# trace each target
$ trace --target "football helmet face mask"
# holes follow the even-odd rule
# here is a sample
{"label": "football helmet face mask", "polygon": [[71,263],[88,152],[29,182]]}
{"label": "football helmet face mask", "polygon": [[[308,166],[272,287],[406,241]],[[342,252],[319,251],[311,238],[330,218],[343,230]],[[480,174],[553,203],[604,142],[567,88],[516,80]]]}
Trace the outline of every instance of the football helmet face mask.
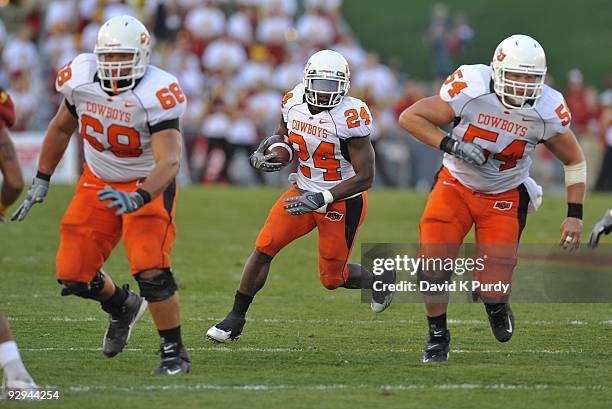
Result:
{"label": "football helmet face mask", "polygon": [[341,54],[331,50],[322,50],[312,55],[309,59],[304,70],[303,84],[305,88],[305,97],[308,104],[320,108],[329,109],[339,105],[349,89],[350,85],[350,73],[347,61]]}
{"label": "football helmet face mask", "polygon": [[97,73],[100,80],[101,87],[105,90],[116,94],[134,88],[137,79],[143,76],[149,63],[151,51],[151,40],[149,32],[141,22],[133,17],[124,15],[111,18],[99,29],[94,50],[97,64]]}
{"label": "football helmet face mask", "polygon": [[525,35],[514,35],[502,41],[496,48],[491,64],[493,75],[494,91],[499,97],[503,105],[511,109],[533,109],[542,93],[547,68],[545,54],[541,45],[534,39]]}

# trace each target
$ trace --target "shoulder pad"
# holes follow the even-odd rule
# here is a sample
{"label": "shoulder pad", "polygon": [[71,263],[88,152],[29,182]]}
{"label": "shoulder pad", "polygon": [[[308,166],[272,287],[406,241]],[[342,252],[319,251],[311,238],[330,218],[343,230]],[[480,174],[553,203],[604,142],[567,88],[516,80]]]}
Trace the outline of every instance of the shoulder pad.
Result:
{"label": "shoulder pad", "polygon": [[150,65],[138,85],[134,88],[133,92],[141,102],[144,108],[147,112],[148,122],[151,127],[167,120],[176,119],[180,118],[186,110],[187,103],[187,99],[180,86],[176,77],[165,71],[154,66]]}
{"label": "shoulder pad", "polygon": [[91,53],[85,53],[79,55],[61,69],[59,71],[56,78],[55,85],[56,91],[62,94],[67,99],[70,104],[74,104],[73,97],[73,91],[81,85],[93,82],[97,67],[95,55]]}
{"label": "shoulder pad", "polygon": [[302,83],[299,83],[290,91],[285,94],[281,102],[281,111],[283,116],[283,120],[287,123],[287,116],[290,109],[294,106],[303,103],[303,99],[305,91]]}
{"label": "shoulder pad", "polygon": [[357,98],[348,96],[343,98],[341,104],[333,109],[330,113],[333,117],[337,127],[337,136],[342,139],[347,139],[353,137],[362,137],[369,136],[372,132],[372,116],[368,107],[364,102]]}

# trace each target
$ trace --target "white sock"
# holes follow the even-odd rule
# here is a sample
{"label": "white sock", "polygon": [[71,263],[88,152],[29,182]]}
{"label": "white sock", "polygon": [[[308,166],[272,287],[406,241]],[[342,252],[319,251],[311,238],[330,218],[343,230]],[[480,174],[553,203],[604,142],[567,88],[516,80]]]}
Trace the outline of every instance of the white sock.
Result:
{"label": "white sock", "polygon": [[17,345],[15,341],[11,340],[0,344],[0,367],[3,368],[8,379],[16,379],[31,378],[21,359]]}

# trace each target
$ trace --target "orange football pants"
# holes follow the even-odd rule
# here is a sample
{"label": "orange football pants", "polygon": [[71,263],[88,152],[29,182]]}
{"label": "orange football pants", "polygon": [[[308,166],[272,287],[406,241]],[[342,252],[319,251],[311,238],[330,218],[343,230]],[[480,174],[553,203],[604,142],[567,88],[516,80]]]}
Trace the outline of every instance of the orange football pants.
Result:
{"label": "orange football pants", "polygon": [[107,208],[107,202],[101,202],[96,193],[106,185],[122,191],[130,192],[137,190],[138,180],[121,183],[109,183],[99,178],[85,165],[73,198],[61,221],[60,234],[60,243],[56,259],[56,275],[58,280],[65,281],[90,282],[101,268],[122,237],[133,276],[144,270],[170,268],[170,254],[174,241],[176,228],[174,220],[174,211],[176,199],[176,183],[172,183],[165,192],[134,213],[116,216],[113,209]]}
{"label": "orange football pants", "polygon": [[[430,194],[419,226],[421,250],[425,257],[446,257],[455,258],[465,237],[475,224],[476,257],[485,257],[484,267],[482,271],[474,270],[471,278],[485,284],[501,282],[510,284],[513,270],[516,264],[518,245],[526,220],[529,197],[525,187],[521,185],[517,188],[497,194],[486,194],[473,191],[461,184],[444,166],[437,175],[437,180]],[[477,291],[484,300],[505,298],[503,293]]]}
{"label": "orange football pants", "polygon": [[271,209],[267,219],[256,240],[256,250],[273,257],[283,248],[291,242],[317,228],[319,233],[318,250],[319,256],[318,265],[320,281],[326,289],[334,289],[343,285],[348,277],[348,260],[359,229],[365,217],[367,210],[367,194],[364,192],[353,198],[332,203],[328,205],[325,213],[311,212],[300,215],[290,215],[284,210],[285,198],[302,195],[293,186],[278,199]]}

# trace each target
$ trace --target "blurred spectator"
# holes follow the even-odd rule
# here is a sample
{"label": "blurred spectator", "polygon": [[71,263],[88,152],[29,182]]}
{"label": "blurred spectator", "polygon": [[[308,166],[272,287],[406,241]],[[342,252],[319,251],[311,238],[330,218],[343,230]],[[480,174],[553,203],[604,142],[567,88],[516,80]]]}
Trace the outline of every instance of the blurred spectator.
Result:
{"label": "blurred spectator", "polygon": [[339,10],[342,4],[342,0],[304,0],[305,10],[320,10],[324,12],[328,15],[335,15]]}
{"label": "blurred spectator", "polygon": [[297,20],[296,26],[298,37],[302,42],[309,43],[311,47],[321,49],[328,48],[332,43],[335,37],[335,33],[334,28],[329,20],[324,17],[319,13],[312,11],[306,13]]}
{"label": "blurred spectator", "polygon": [[297,8],[297,0],[258,0],[262,12],[268,14],[274,11],[277,11],[286,16],[292,18],[296,14]]}
{"label": "blurred spectator", "polygon": [[[225,15],[222,10],[215,6],[211,5],[203,5],[196,8],[189,10],[185,18],[185,27],[193,36],[193,50],[200,56],[210,41],[219,36],[223,35],[225,31],[226,20]],[[204,3],[213,3],[209,1]]]}
{"label": "blurred spectator", "polygon": [[256,35],[256,39],[268,48],[268,52],[275,64],[279,63],[285,58],[286,48],[285,50],[286,40],[286,36],[292,28],[293,23],[291,19],[278,10],[272,10],[257,24]]}
{"label": "blurred spectator", "polygon": [[438,3],[433,6],[430,23],[424,37],[425,44],[430,48],[432,67],[432,73],[435,77],[440,78],[448,76],[455,68],[448,46],[448,41],[450,34],[449,9],[447,5],[442,3]]}
{"label": "blurred spectator", "polygon": [[302,82],[303,78],[304,65],[302,62],[298,62],[296,57],[292,55],[287,55],[284,61],[277,66],[271,78],[274,79],[270,85],[274,87],[283,94],[284,94],[293,88],[297,84]]}
{"label": "blurred spectator", "polygon": [[607,89],[601,96],[601,106],[602,108],[600,118],[601,139],[605,150],[604,156],[594,189],[597,191],[612,191],[612,89]]}
{"label": "blurred spectator", "polygon": [[360,69],[365,66],[367,59],[367,55],[361,46],[357,43],[353,37],[347,35],[339,36],[338,42],[330,48],[343,55],[346,59],[352,72],[356,72]]}
{"label": "blurred spectator", "polygon": [[[226,159],[228,168],[230,167],[235,154],[241,152],[248,158],[253,151],[257,148],[258,135],[257,128],[255,123],[247,111],[236,107],[230,109],[232,124],[229,130],[227,140]],[[262,172],[256,171],[249,167],[252,171],[256,179],[261,185],[265,184]],[[230,182],[235,183],[233,176],[228,172],[230,178]]]}
{"label": "blurred spectator", "polygon": [[31,72],[27,70],[17,70],[11,72],[10,79],[10,87],[8,91],[15,106],[16,120],[15,125],[11,128],[14,132],[27,130],[29,121],[33,121],[37,115],[37,111],[39,110],[38,101],[40,97],[36,91],[36,87],[32,83]]}
{"label": "blurred spectator", "polygon": [[429,26],[424,35],[424,43],[430,49],[432,68],[432,74],[438,78],[443,78],[447,76],[456,69],[455,65],[454,58],[461,54],[467,44],[471,41],[474,36],[474,30],[469,26],[466,15],[460,12],[454,16],[451,23],[448,6],[443,3],[438,3],[433,6]]}
{"label": "blurred spectator", "polygon": [[[596,175],[600,167],[602,156],[601,147],[599,137],[599,116],[598,96],[596,91],[592,88],[588,87],[584,84],[582,72],[579,69],[575,68],[567,72],[568,88],[565,94],[566,100],[572,114],[572,126],[579,140],[586,157],[590,159],[587,162],[587,174]],[[589,188],[594,185],[596,180],[593,176],[587,183]]]}
{"label": "blurred spectator", "polygon": [[361,92],[371,96],[373,100],[367,100],[368,103],[391,99],[395,100],[397,97],[398,86],[397,81],[392,71],[385,65],[381,63],[378,55],[370,52],[367,56],[366,66],[359,70],[354,74],[352,83],[361,90]]}
{"label": "blurred spectator", "polygon": [[252,44],[254,37],[253,29],[257,18],[255,7],[243,5],[229,17],[227,24],[227,33],[234,38],[241,42],[244,47],[248,47]]}
{"label": "blurred spectator", "polygon": [[20,70],[32,70],[37,68],[39,64],[39,56],[38,51],[32,40],[33,34],[30,27],[24,24],[19,30],[15,36],[7,41],[2,56],[2,60],[5,68],[8,72],[12,72]]}
{"label": "blurred spectator", "polygon": [[210,43],[206,49],[202,57],[202,63],[205,69],[212,71],[221,71],[225,70],[235,72],[246,62],[247,56],[245,51],[241,44],[228,35],[226,35]]}
{"label": "blurred spectator", "polygon": [[214,101],[210,112],[205,115],[202,123],[201,134],[207,139],[207,145],[205,162],[200,174],[196,176],[196,180],[218,182],[228,182],[228,177],[227,172],[228,164],[226,159],[228,146],[227,142],[227,138],[232,125],[230,117],[222,100],[219,99]]}
{"label": "blurred spectator", "polygon": [[273,66],[268,61],[267,50],[262,47],[252,47],[250,55],[250,59],[240,67],[235,79],[235,85],[240,89],[245,89],[250,87],[254,84],[263,83],[267,83],[272,77]]}

